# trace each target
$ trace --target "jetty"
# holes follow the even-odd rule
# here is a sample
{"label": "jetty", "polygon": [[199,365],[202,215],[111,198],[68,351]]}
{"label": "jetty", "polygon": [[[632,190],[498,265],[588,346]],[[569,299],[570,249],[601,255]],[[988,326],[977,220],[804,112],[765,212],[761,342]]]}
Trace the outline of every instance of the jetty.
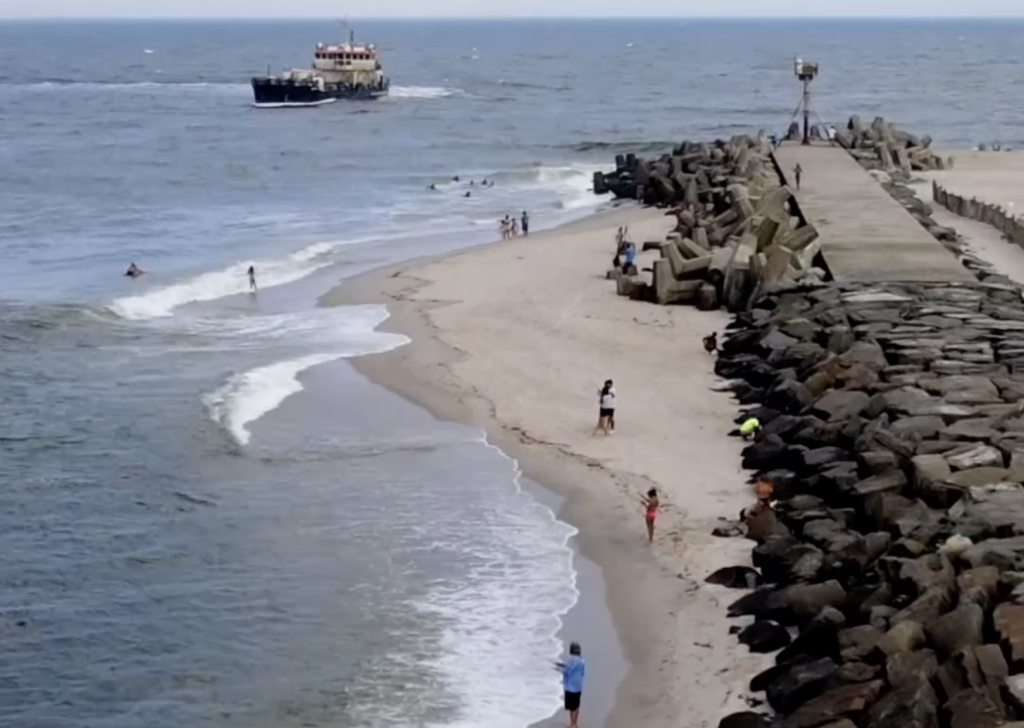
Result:
{"label": "jetty", "polygon": [[[874,281],[965,281],[973,279],[960,263],[902,207],[881,186],[843,147],[819,141],[808,146],[794,142],[784,143],[774,150],[774,157],[797,199],[804,218],[816,227],[822,241],[822,249],[830,271],[837,282]],[[802,170],[801,186],[797,191],[792,181],[792,172],[798,165]]]}
{"label": "jetty", "polygon": [[[726,306],[734,314],[714,367],[738,403],[737,424],[755,418],[761,424],[742,453],[752,486],[750,508],[715,529],[714,536],[751,540],[753,561],[707,574],[706,581],[745,591],[729,607],[739,641],[755,652],[775,653],[775,665],[752,679],[749,691],[763,695],[768,705],[723,717],[718,728],[1024,728],[1024,291],[967,250],[954,229],[934,223],[930,201],[918,199],[908,185],[915,172],[946,169],[947,162],[929,143],[878,118],[867,128],[854,116],[832,143],[822,133],[812,144],[747,137],[709,143],[684,142],[659,159],[623,158],[594,185],[665,208],[678,224],[665,240],[644,241],[640,256],[607,272],[619,294],[660,305]],[[1009,207],[967,198],[934,183],[934,203],[998,228],[1011,243],[1024,244],[1024,226]],[[799,190],[791,173],[802,170]]]}

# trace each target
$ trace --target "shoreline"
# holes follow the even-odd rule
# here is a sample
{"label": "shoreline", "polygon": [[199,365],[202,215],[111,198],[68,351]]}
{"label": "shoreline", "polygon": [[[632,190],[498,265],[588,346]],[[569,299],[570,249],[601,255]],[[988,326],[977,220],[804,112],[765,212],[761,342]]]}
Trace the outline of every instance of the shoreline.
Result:
{"label": "shoreline", "polygon": [[[605,600],[630,671],[619,685],[606,725],[662,725],[677,715],[690,714],[694,726],[715,725],[724,714],[745,708],[746,681],[765,663],[760,656],[737,656],[724,607],[736,594],[702,584],[704,576],[720,566],[749,562],[749,548],[742,542],[716,540],[707,535],[719,517],[734,513],[749,501],[749,489],[739,468],[739,445],[726,437],[735,407],[728,395],[710,392],[712,359],[699,351],[699,337],[690,335],[685,343],[701,372],[686,384],[697,396],[718,400],[714,417],[678,415],[682,425],[695,426],[694,436],[712,438],[723,451],[729,484],[703,484],[715,496],[710,504],[691,502],[668,477],[653,478],[641,468],[618,466],[514,421],[503,413],[501,397],[464,378],[455,370],[488,347],[471,350],[457,342],[433,318],[447,302],[426,297],[431,282],[421,277],[425,269],[467,265],[487,271],[494,256],[536,266],[546,265],[546,258],[572,254],[544,250],[544,245],[584,245],[601,263],[599,269],[568,260],[579,279],[568,286],[583,285],[602,296],[619,317],[655,318],[639,327],[641,338],[664,338],[659,330],[679,319],[708,331],[725,325],[727,315],[683,309],[668,311],[616,297],[612,283],[602,279],[617,225],[635,225],[635,243],[663,237],[667,223],[662,212],[631,206],[603,211],[549,231],[440,256],[404,262],[348,279],[320,299],[321,306],[384,302],[392,316],[379,330],[406,334],[413,343],[388,352],[354,359],[351,364],[372,381],[420,405],[439,418],[484,427],[490,442],[518,461],[525,476],[565,499],[556,516],[577,528],[578,553],[599,566],[606,585]],[[654,484],[668,497],[653,551],[646,545],[636,493]],[[639,399],[644,383],[627,381],[630,399]],[[551,281],[529,275],[523,284],[538,289]],[[593,381],[580,384],[588,394]],[[671,464],[685,473],[685,462]],[[585,427],[592,427],[588,406]],[[623,426],[614,441],[623,442]],[[646,396],[659,397],[655,387]]]}

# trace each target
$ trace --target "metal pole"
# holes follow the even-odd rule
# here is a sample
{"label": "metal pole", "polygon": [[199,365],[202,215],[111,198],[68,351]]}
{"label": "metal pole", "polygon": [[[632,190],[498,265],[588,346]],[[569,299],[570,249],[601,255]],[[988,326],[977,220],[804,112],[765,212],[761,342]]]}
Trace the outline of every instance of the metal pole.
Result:
{"label": "metal pole", "polygon": [[810,80],[805,78],[803,81],[803,135],[802,145],[810,145],[809,130],[810,104]]}

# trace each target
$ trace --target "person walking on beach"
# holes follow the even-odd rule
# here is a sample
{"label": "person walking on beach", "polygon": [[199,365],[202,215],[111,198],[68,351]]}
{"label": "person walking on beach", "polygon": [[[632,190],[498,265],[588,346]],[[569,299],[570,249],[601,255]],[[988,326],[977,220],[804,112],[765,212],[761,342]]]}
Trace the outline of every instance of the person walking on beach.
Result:
{"label": "person walking on beach", "polygon": [[569,658],[564,662],[556,662],[556,668],[561,672],[564,692],[564,708],[569,714],[569,728],[577,728],[580,710],[582,694],[585,676],[585,663],[582,657],[580,643],[572,642],[569,647]]}
{"label": "person walking on beach", "polygon": [[256,276],[254,266],[250,265],[247,272],[251,292],[256,292],[257,290]]}
{"label": "person walking on beach", "polygon": [[648,538],[648,543],[652,543],[654,534],[654,525],[660,503],[656,489],[652,487],[645,496],[640,497],[645,509],[645,520]]}
{"label": "person walking on beach", "polygon": [[607,435],[613,434],[615,430],[614,418],[616,394],[612,380],[606,380],[602,388],[598,390],[599,398],[599,419],[594,434],[600,431]]}
{"label": "person walking on beach", "polygon": [[529,217],[528,212],[524,210],[521,217],[521,228],[523,236],[526,237],[529,235]]}
{"label": "person walking on beach", "polygon": [[499,222],[501,235],[502,240],[508,239],[509,233],[509,220],[507,215]]}
{"label": "person walking on beach", "polygon": [[803,171],[801,166],[798,162],[793,169],[794,177],[797,190],[799,191],[801,187],[801,179]]}
{"label": "person walking on beach", "polygon": [[518,222],[516,218],[511,218],[511,226],[510,231],[511,237],[517,237],[519,233]]}

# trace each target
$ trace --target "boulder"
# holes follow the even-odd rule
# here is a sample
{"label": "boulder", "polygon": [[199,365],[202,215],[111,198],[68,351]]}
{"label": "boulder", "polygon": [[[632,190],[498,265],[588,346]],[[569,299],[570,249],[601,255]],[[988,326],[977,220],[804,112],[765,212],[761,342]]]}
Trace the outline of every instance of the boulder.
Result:
{"label": "boulder", "polygon": [[991,566],[1004,571],[1012,571],[1024,567],[1024,536],[1002,539],[990,539],[974,545],[969,548],[960,557],[973,568]]}
{"label": "boulder", "polygon": [[1005,716],[1000,708],[987,693],[970,689],[957,692],[944,706],[949,716],[949,728],[998,728],[1006,724]]}
{"label": "boulder", "polygon": [[861,414],[866,408],[871,398],[867,393],[854,390],[835,390],[820,398],[813,403],[812,412],[819,417],[830,420],[841,420]]}
{"label": "boulder", "polygon": [[868,451],[859,453],[857,457],[861,466],[866,469],[873,475],[877,475],[885,473],[898,467],[898,460],[894,453],[886,450],[879,450],[877,451]]}
{"label": "boulder", "polygon": [[960,603],[975,603],[985,609],[994,603],[1000,588],[1000,570],[992,566],[985,566],[964,571],[957,578],[956,582]]}
{"label": "boulder", "polygon": [[946,426],[945,420],[936,415],[918,416],[905,417],[897,420],[892,424],[891,429],[894,433],[901,437],[914,439],[918,441],[935,438]]}
{"label": "boulder", "polygon": [[911,416],[938,416],[948,423],[952,423],[961,420],[976,417],[978,413],[974,408],[933,400],[929,401],[923,401],[908,407],[907,414]]}
{"label": "boulder", "polygon": [[741,643],[747,645],[753,653],[764,653],[773,652],[783,648],[790,644],[791,638],[786,628],[773,621],[767,620],[758,620],[740,632],[738,638]]}
{"label": "boulder", "polygon": [[766,692],[768,702],[776,712],[784,714],[791,713],[804,703],[820,695],[826,682],[838,671],[839,667],[832,659],[823,658],[792,666],[783,672],[768,685]]}
{"label": "boulder", "polygon": [[891,686],[896,690],[924,681],[930,681],[938,669],[938,661],[933,651],[926,649],[913,651],[900,651],[890,656],[886,662],[886,676]]}
{"label": "boulder", "polygon": [[704,579],[706,583],[714,584],[730,588],[743,589],[754,589],[763,583],[760,575],[754,568],[743,566],[722,567]]}
{"label": "boulder", "polygon": [[963,419],[951,424],[943,431],[942,435],[945,439],[979,441],[992,441],[998,437],[998,433],[993,427],[994,418],[986,417],[978,417],[980,418]]}
{"label": "boulder", "polygon": [[880,650],[886,655],[891,657],[902,652],[912,652],[924,644],[926,639],[924,629],[919,623],[908,620],[897,624],[887,631],[878,644]]}
{"label": "boulder", "polygon": [[981,607],[970,601],[959,605],[952,611],[940,617],[926,626],[926,631],[930,640],[941,655],[949,656],[965,648],[982,644],[982,633],[985,616]]}
{"label": "boulder", "polygon": [[863,724],[875,728],[938,728],[939,724],[938,715],[939,701],[930,683],[926,680],[914,680],[888,694],[872,706]]}
{"label": "boulder", "polygon": [[792,625],[807,622],[820,612],[824,607],[838,607],[846,601],[846,592],[837,581],[832,580],[819,584],[794,584],[779,590],[759,590],[740,598],[729,607],[729,616],[751,615],[763,619],[772,619],[783,625]]}
{"label": "boulder", "polygon": [[750,711],[745,711],[732,714],[722,719],[718,724],[718,728],[773,728],[773,722],[769,717]]}
{"label": "boulder", "polygon": [[907,484],[907,479],[902,470],[893,470],[888,472],[865,479],[858,482],[853,486],[853,491],[857,496],[866,497],[877,493],[888,492],[900,492]]}
{"label": "boulder", "polygon": [[870,625],[863,625],[839,631],[838,636],[841,657],[844,662],[851,662],[855,661],[870,663],[879,661],[884,657],[879,644],[885,635]]}
{"label": "boulder", "polygon": [[966,470],[981,467],[993,467],[1002,468],[1004,464],[1002,452],[993,446],[982,443],[974,443],[945,453],[944,457],[953,470]]}
{"label": "boulder", "polygon": [[777,665],[793,661],[829,657],[835,661],[839,659],[838,631],[845,625],[845,616],[836,608],[826,607],[810,621],[788,647],[781,651],[776,657]]}
{"label": "boulder", "polygon": [[994,628],[1000,639],[1004,652],[1008,657],[1011,668],[1016,672],[1024,666],[1024,605],[1004,603],[998,606],[993,613],[993,622]]}
{"label": "boulder", "polygon": [[803,705],[783,722],[784,728],[816,728],[844,718],[856,719],[875,703],[884,686],[884,681],[876,680],[866,683],[859,683],[846,686],[827,692]]}
{"label": "boulder", "polygon": [[771,536],[760,542],[753,552],[753,562],[757,568],[761,569],[766,579],[771,583],[784,584],[814,581],[824,564],[824,554],[815,546],[798,541],[790,536]]}

